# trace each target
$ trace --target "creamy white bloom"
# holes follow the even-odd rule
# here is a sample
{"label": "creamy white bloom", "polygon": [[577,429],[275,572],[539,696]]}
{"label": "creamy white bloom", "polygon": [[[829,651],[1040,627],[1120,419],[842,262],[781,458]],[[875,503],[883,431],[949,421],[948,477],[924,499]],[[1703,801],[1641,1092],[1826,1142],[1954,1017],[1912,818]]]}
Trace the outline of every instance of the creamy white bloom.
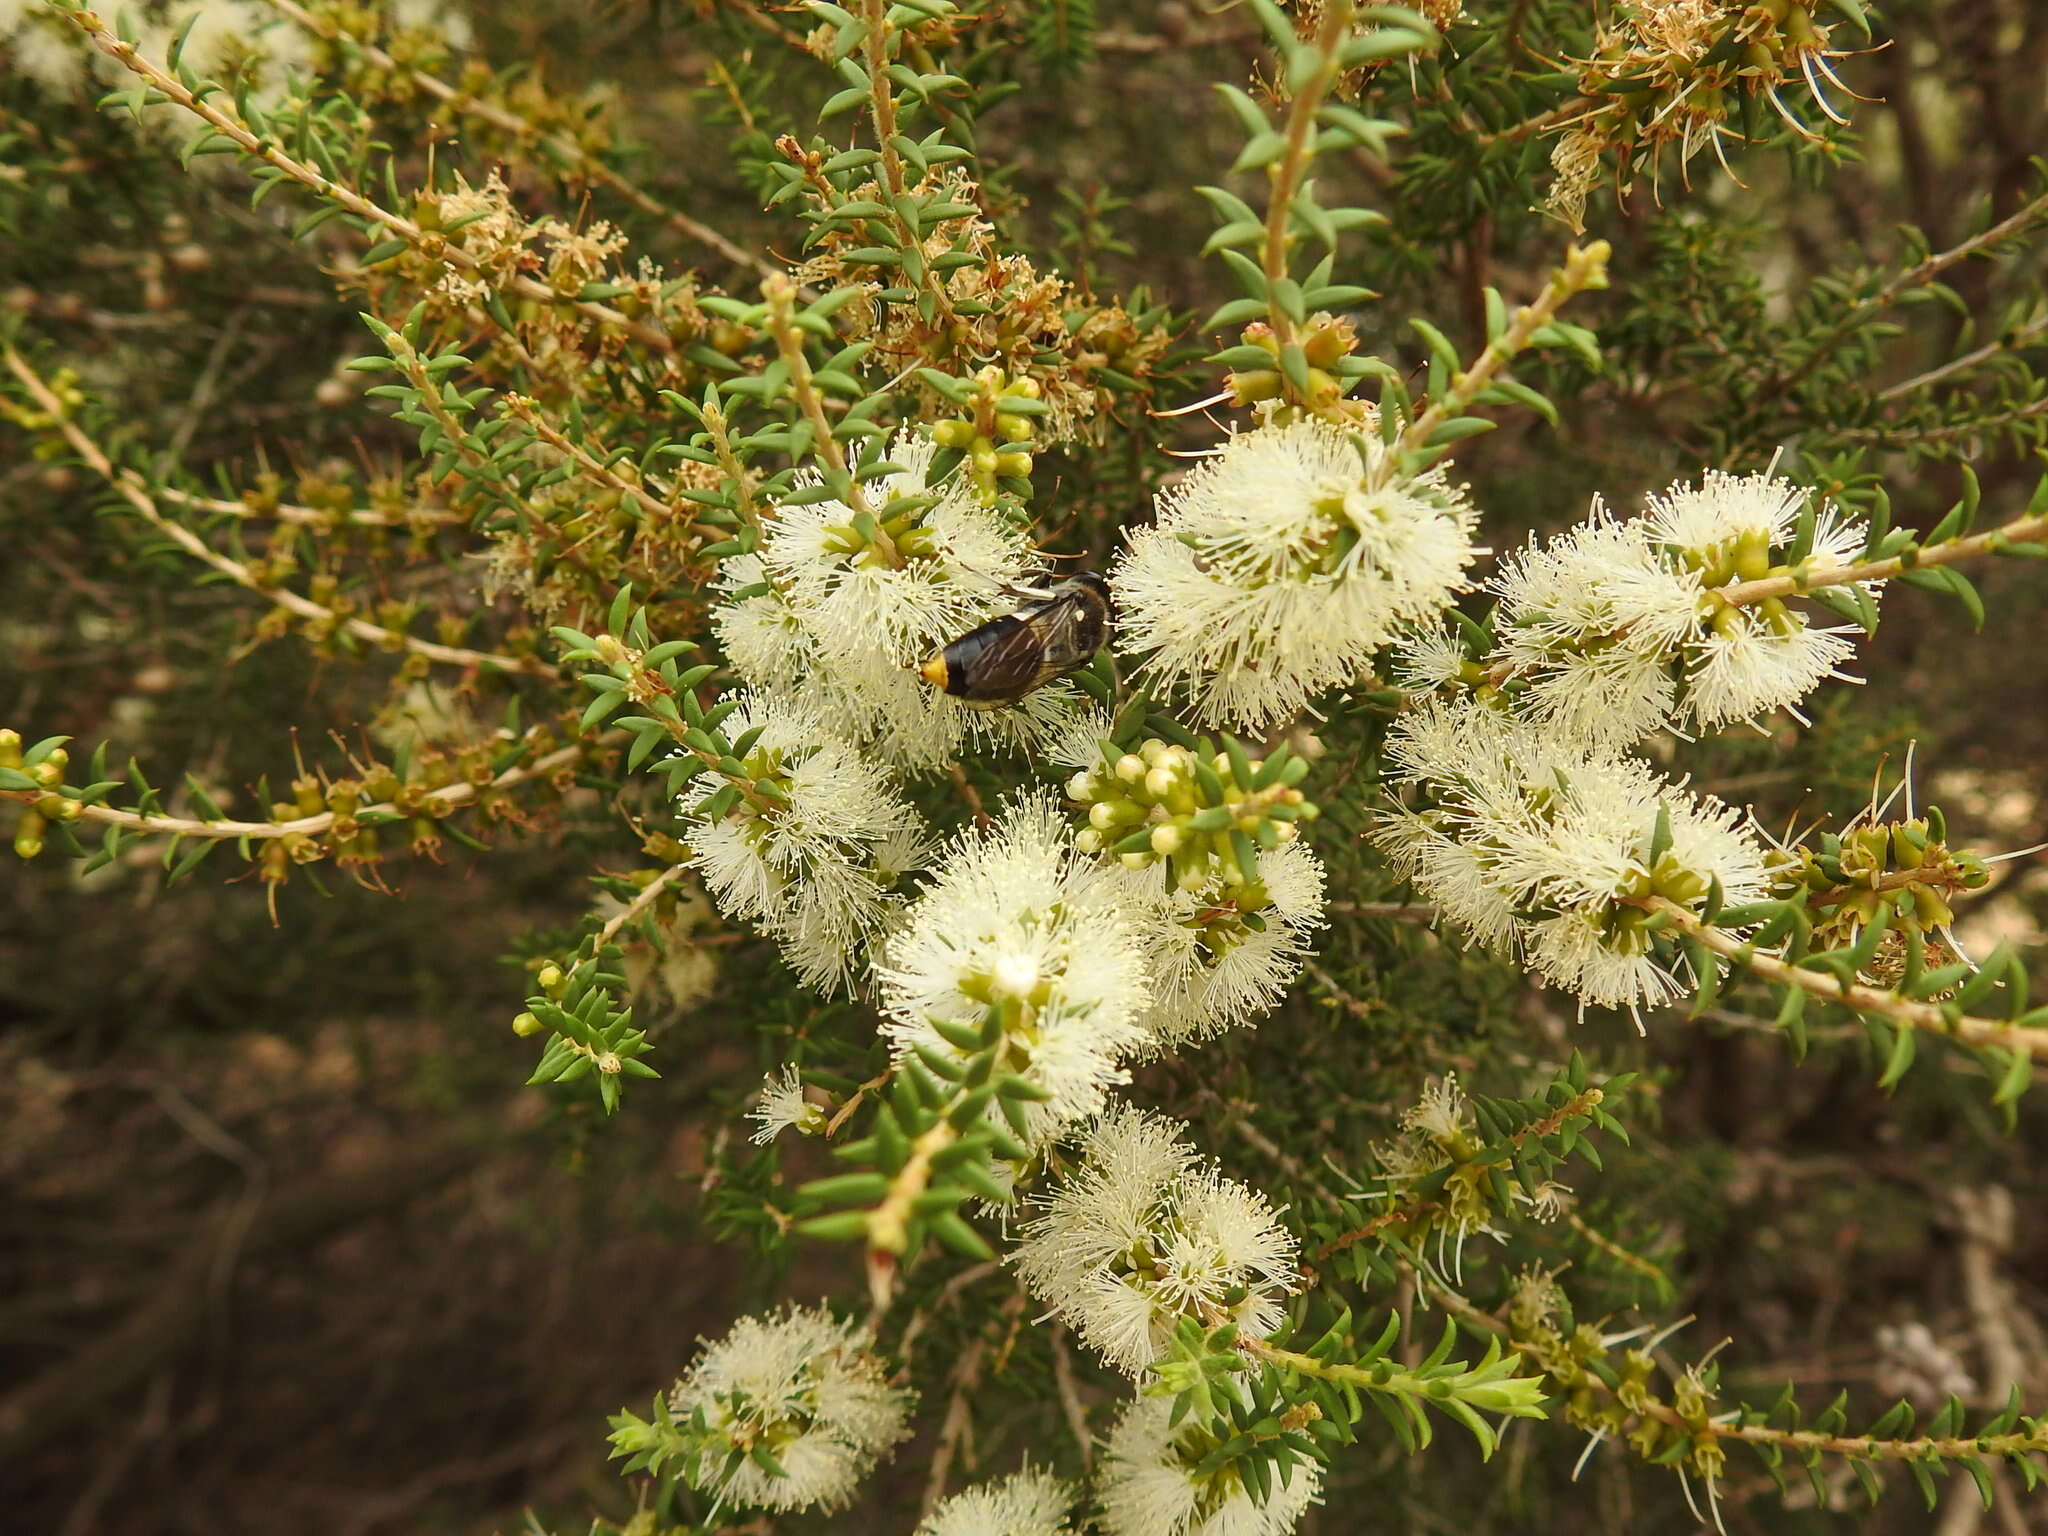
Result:
{"label": "creamy white bloom", "polygon": [[1449,921],[1492,946],[1515,949],[1539,975],[1594,1005],[1634,1008],[1674,998],[1681,987],[1654,955],[1644,901],[1657,896],[1698,911],[1716,882],[1730,904],[1758,899],[1768,886],[1763,847],[1739,811],[1665,780],[1640,760],[1590,748],[1480,703],[1438,700],[1401,718],[1387,741],[1390,776],[1424,791],[1424,806],[1391,810],[1380,818],[1377,837],[1391,861]]}
{"label": "creamy white bloom", "polygon": [[[170,44],[184,32],[181,64],[221,83],[247,80],[257,101],[269,107],[281,100],[289,71],[309,69],[313,58],[312,35],[259,0],[208,0],[202,4],[163,5],[127,17],[140,54],[158,64],[167,64]],[[45,0],[0,0],[0,59],[52,92],[70,92],[95,79],[104,84],[132,84],[136,78],[87,42],[83,33]],[[197,120],[171,105],[145,112],[144,125],[167,141],[177,142],[197,131]]]}
{"label": "creamy white bloom", "polygon": [[[1643,517],[1612,520],[1597,499],[1588,522],[1505,560],[1487,587],[1500,598],[1490,665],[1518,681],[1517,711],[1595,747],[1624,747],[1662,728],[1714,730],[1796,704],[1854,653],[1844,626],[1818,625],[1777,598],[1736,606],[1722,601],[1713,589],[1792,567],[1790,546],[1807,492],[1785,480],[1708,471],[1698,487],[1683,483],[1647,499]],[[1849,563],[1863,546],[1861,529],[1831,506],[1821,509],[1800,568],[1808,574]],[[1441,642],[1402,670],[1417,686],[1440,687],[1432,660]]]}
{"label": "creamy white bloom", "polygon": [[1122,1063],[1146,1038],[1141,1018],[1152,1000],[1133,905],[1109,874],[1074,850],[1064,819],[1048,797],[1032,794],[1009,806],[994,829],[968,829],[945,848],[933,879],[910,909],[876,970],[885,1033],[900,1058],[920,1045],[960,1061],[970,1057],[936,1031],[934,1021],[977,1028],[999,1015],[1005,1043],[1002,1063],[1050,1095],[1027,1106],[1028,1139],[1042,1140],[1072,1121],[1100,1113],[1109,1087],[1128,1078]]}
{"label": "creamy white bloom", "polygon": [[1678,694],[1672,652],[1698,633],[1700,600],[1698,580],[1665,569],[1644,522],[1614,523],[1596,500],[1590,520],[1542,546],[1534,545],[1506,559],[1487,587],[1500,598],[1494,661],[1506,663],[1528,687],[1518,704],[1541,723],[1559,725],[1581,741],[1624,746],[1666,725]]}
{"label": "creamy white bloom", "polygon": [[786,1065],[777,1073],[770,1074],[763,1082],[756,1106],[748,1112],[748,1117],[761,1123],[750,1138],[755,1145],[765,1145],[775,1139],[783,1130],[796,1126],[811,1135],[823,1129],[825,1116],[821,1110],[807,1102],[798,1069],[793,1065]]}
{"label": "creamy white bloom", "polygon": [[[1180,1317],[1235,1321],[1247,1335],[1263,1337],[1284,1317],[1283,1297],[1299,1288],[1295,1241],[1264,1196],[1222,1175],[1179,1139],[1173,1121],[1117,1104],[1092,1127],[1076,1167],[1047,1195],[1040,1196],[1012,1257],[1027,1286],[1109,1363],[1137,1377],[1162,1354]],[[1241,1286],[1248,1289],[1242,1299],[1226,1307],[1223,1297]]]}
{"label": "creamy white bloom", "polygon": [[982,507],[961,483],[933,488],[928,473],[936,449],[929,439],[903,432],[890,443],[889,458],[904,470],[868,483],[870,504],[877,509],[900,497],[932,496],[932,504],[915,514],[897,538],[868,541],[855,526],[855,511],[835,499],[778,508],[758,547],[762,566],[776,579],[808,629],[828,652],[880,650],[910,664],[935,635],[949,636],[999,611],[1007,591],[1036,570],[1024,531],[995,510]]}
{"label": "creamy white bloom", "polygon": [[1240,433],[1160,498],[1156,525],[1132,534],[1112,573],[1123,650],[1142,658],[1146,675],[1164,689],[1186,692],[1197,722],[1255,730],[1289,717],[1325,690],[1354,680],[1399,625],[1431,617],[1448,605],[1475,553],[1469,536],[1476,517],[1464,494],[1437,469],[1407,480],[1386,475],[1384,446],[1370,430],[1355,437],[1318,421]]}
{"label": "creamy white bloom", "polygon": [[[819,1507],[828,1512],[845,1507],[880,1455],[906,1436],[913,1394],[889,1383],[885,1366],[871,1351],[864,1330],[821,1309],[790,1308],[774,1315],[742,1317],[723,1338],[710,1343],[670,1394],[669,1411],[688,1434],[701,1413],[705,1449],[695,1462],[691,1483],[729,1503],[780,1511]],[[781,1468],[780,1474],[742,1456],[728,1473],[730,1450],[763,1447]]]}
{"label": "creamy white bloom", "polygon": [[44,89],[54,93],[72,91],[84,80],[94,55],[81,32],[65,18],[61,10],[43,0],[0,0],[0,52],[12,70],[37,81]]}
{"label": "creamy white bloom", "polygon": [[722,561],[719,586],[729,597],[712,619],[729,664],[752,685],[800,697],[837,735],[894,766],[923,774],[942,768],[971,745],[1039,751],[1068,738],[1093,707],[1072,684],[1040,689],[1012,708],[973,711],[919,678],[916,667],[940,646],[1018,605],[1019,593],[1046,579],[1048,570],[1021,526],[978,501],[962,481],[932,482],[933,443],[906,432],[891,442],[888,458],[902,468],[868,484],[867,496],[877,511],[899,498],[921,498],[927,503],[865,531],[851,508],[836,500],[781,506],[768,521],[756,552]]}
{"label": "creamy white bloom", "polygon": [[1277,1006],[1300,973],[1324,918],[1324,870],[1316,856],[1297,841],[1258,853],[1256,883],[1227,885],[1219,874],[1190,890],[1167,884],[1164,864],[1122,873],[1142,916],[1142,943],[1149,960],[1155,1002],[1143,1020],[1148,1036],[1147,1055],[1170,1051],[1250,1023]]}
{"label": "creamy white bloom", "polygon": [[804,702],[785,697],[742,694],[741,707],[724,722],[726,734],[735,740],[759,727],[747,766],[772,774],[784,798],[745,797],[715,821],[702,816],[706,803],[726,782],[706,775],[684,795],[691,863],[725,914],[757,923],[777,941],[807,984],[829,989],[845,984],[864,944],[881,931],[898,898],[892,888],[900,874],[923,863],[924,823],[879,768],[830,732]]}
{"label": "creamy white bloom", "polygon": [[1286,1536],[1319,1496],[1321,1469],[1312,1462],[1297,1463],[1284,1485],[1277,1479],[1266,1504],[1258,1505],[1233,1469],[1205,1476],[1196,1469],[1208,1449],[1183,1427],[1175,1431],[1171,1399],[1140,1397],[1130,1404],[1107,1439],[1096,1473],[1095,1492],[1103,1510],[1106,1536]]}
{"label": "creamy white bloom", "polygon": [[914,1536],[1073,1536],[1074,1528],[1069,1519],[1075,1496],[1074,1488],[1047,1470],[1028,1467],[1006,1478],[971,1487],[942,1501],[918,1527]]}

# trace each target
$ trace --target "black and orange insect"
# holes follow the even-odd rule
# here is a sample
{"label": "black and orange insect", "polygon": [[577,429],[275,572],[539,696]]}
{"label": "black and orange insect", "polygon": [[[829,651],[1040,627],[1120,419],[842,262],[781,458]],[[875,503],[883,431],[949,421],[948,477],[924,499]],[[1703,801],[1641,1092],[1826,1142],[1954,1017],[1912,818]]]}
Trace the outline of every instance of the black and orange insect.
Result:
{"label": "black and orange insect", "polygon": [[1033,594],[1021,607],[986,622],[946,644],[919,667],[920,676],[970,708],[993,709],[1011,705],[1060,676],[1085,664],[1106,641],[1113,619],[1113,605],[1107,580],[1096,572],[1079,572]]}

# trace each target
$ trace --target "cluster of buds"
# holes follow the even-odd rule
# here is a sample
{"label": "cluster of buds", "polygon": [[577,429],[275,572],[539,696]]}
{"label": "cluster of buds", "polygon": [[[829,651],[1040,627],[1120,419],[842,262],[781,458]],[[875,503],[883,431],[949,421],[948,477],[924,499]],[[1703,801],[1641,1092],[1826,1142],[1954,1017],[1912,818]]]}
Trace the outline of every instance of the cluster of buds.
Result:
{"label": "cluster of buds", "polygon": [[1172,884],[1193,891],[1216,877],[1238,890],[1237,905],[1257,910],[1257,850],[1276,848],[1298,836],[1298,824],[1320,814],[1298,787],[1310,764],[1283,745],[1266,759],[1250,759],[1235,740],[1225,737],[1225,750],[1177,745],[1154,736],[1133,752],[1117,754],[1105,747],[1101,767],[1075,775],[1067,786],[1070,799],[1085,807],[1090,825],[1075,837],[1082,852],[1114,854],[1130,870],[1144,869],[1166,859]]}
{"label": "cluster of buds", "polygon": [[826,554],[844,557],[851,566],[902,570],[914,561],[936,559],[942,553],[934,531],[922,516],[939,498],[933,496],[913,495],[893,498],[879,514],[863,509],[844,522],[827,525],[822,531],[822,543]]}
{"label": "cluster of buds", "polygon": [[45,833],[50,821],[74,822],[84,810],[81,801],[62,792],[70,757],[61,745],[40,744],[25,754],[19,734],[11,729],[0,730],[0,788],[34,795],[15,827],[13,849],[24,860],[36,858],[43,850]]}
{"label": "cluster of buds", "polygon": [[1232,403],[1242,409],[1266,402],[1280,402],[1281,420],[1295,419],[1289,412],[1304,408],[1311,414],[1330,414],[1345,394],[1347,385],[1338,375],[1338,364],[1357,348],[1356,329],[1349,320],[1318,311],[1297,332],[1301,361],[1288,368],[1289,354],[1285,355],[1271,325],[1264,321],[1253,322],[1244,329],[1242,343],[1270,356],[1272,365],[1234,369],[1226,380]]}
{"label": "cluster of buds", "polygon": [[1781,899],[1800,899],[1812,917],[1815,943],[1824,947],[1848,947],[1875,921],[1889,929],[1867,970],[1875,979],[1890,980],[1908,931],[1923,936],[1946,929],[1954,920],[1953,901],[1960,893],[1984,889],[1991,877],[1985,859],[1947,846],[1945,821],[1939,809],[1931,806],[1924,815],[1889,822],[1867,821],[1841,834],[1822,834],[1814,846],[1801,846],[1783,853],[1772,875],[1772,894]]}
{"label": "cluster of buds", "polygon": [[[935,421],[930,434],[940,448],[961,455],[977,495],[984,505],[993,503],[1001,489],[1028,496],[1032,459],[1031,445],[1038,431],[1033,419],[1047,413],[1038,379],[1027,376],[1012,379],[1000,368],[988,365],[974,374],[972,392],[963,402],[966,414]],[[944,470],[943,460],[935,466],[935,473]]]}
{"label": "cluster of buds", "polygon": [[41,462],[67,457],[73,449],[58,430],[60,422],[71,419],[86,402],[86,396],[78,386],[78,374],[69,367],[57,370],[48,381],[49,390],[63,408],[61,415],[32,404],[24,404],[0,395],[0,420],[6,420],[37,439],[32,451],[33,457]]}

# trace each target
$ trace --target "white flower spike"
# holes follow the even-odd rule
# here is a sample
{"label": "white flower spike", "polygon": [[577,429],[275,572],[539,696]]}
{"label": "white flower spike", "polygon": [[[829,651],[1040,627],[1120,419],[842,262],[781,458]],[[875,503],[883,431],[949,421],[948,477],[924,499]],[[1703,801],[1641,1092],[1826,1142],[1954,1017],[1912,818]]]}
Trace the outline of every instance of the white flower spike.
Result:
{"label": "white flower spike", "polygon": [[912,1393],[890,1384],[883,1363],[869,1350],[863,1330],[820,1309],[791,1309],[773,1315],[742,1317],[723,1338],[710,1343],[670,1394],[669,1411],[678,1424],[691,1427],[701,1414],[707,1449],[696,1460],[691,1483],[729,1503],[778,1511],[818,1507],[828,1513],[846,1506],[879,1457],[907,1435]]}
{"label": "white flower spike", "polygon": [[920,1046],[965,1062],[970,1056],[936,1030],[934,1022],[978,1028],[999,1015],[1005,1043],[1001,1064],[1044,1090],[1047,1098],[1027,1104],[1028,1140],[1043,1141],[1065,1125],[1100,1113],[1110,1087],[1127,1079],[1122,1063],[1147,1040],[1142,1019],[1152,999],[1134,906],[1108,873],[1073,849],[1064,819],[1048,798],[1032,795],[1010,806],[994,829],[967,831],[944,850],[935,877],[909,911],[876,970],[886,1033],[900,1058]]}
{"label": "white flower spike", "polygon": [[1107,1536],[1284,1536],[1295,1528],[1306,1509],[1319,1498],[1320,1468],[1310,1461],[1294,1465],[1290,1481],[1275,1484],[1265,1504],[1259,1505],[1232,1469],[1206,1474],[1197,1469],[1208,1448],[1198,1443],[1185,1443],[1172,1423],[1172,1400],[1141,1396],[1130,1405],[1110,1434],[1097,1469],[1095,1485]]}
{"label": "white flower spike", "polygon": [[1449,604],[1475,554],[1470,535],[1476,516],[1464,493],[1436,469],[1409,480],[1388,476],[1377,432],[1350,435],[1322,422],[1260,427],[1237,436],[1161,496],[1157,524],[1132,535],[1112,574],[1124,650],[1143,659],[1144,672],[1160,687],[1188,695],[1196,723],[1256,732],[1298,713],[1323,691],[1354,681],[1398,627],[1430,618]]}
{"label": "white flower spike", "polygon": [[918,1527],[913,1536],[1074,1536],[1075,1528],[1069,1518],[1075,1498],[1074,1488],[1048,1471],[1029,1467],[1008,1477],[963,1490],[940,1503]]}
{"label": "white flower spike", "polygon": [[[1299,1287],[1294,1241],[1263,1196],[1223,1176],[1180,1139],[1173,1121],[1120,1104],[1097,1121],[1083,1148],[1079,1166],[1039,1203],[1012,1258],[1027,1286],[1109,1363],[1136,1377],[1161,1355],[1180,1317],[1197,1316],[1210,1325],[1229,1319],[1248,1335],[1263,1338],[1283,1320],[1283,1298]],[[1225,1297],[1242,1288],[1242,1299],[1226,1305]]]}

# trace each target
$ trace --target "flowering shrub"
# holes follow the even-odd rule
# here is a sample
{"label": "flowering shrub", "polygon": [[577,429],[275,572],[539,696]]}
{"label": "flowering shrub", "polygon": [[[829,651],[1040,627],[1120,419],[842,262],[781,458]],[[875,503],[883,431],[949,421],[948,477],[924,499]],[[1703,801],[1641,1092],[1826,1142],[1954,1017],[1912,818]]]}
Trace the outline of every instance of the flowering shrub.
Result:
{"label": "flowering shrub", "polygon": [[[95,309],[43,255],[11,257],[0,339],[10,484],[105,540],[191,660],[306,653],[354,730],[264,736],[253,787],[195,756],[176,786],[90,702],[22,690],[0,756],[13,851],[103,880],[241,861],[283,924],[324,866],[380,892],[409,867],[550,840],[583,861],[597,891],[568,929],[522,921],[503,1057],[580,1137],[687,1112],[664,1076],[717,1043],[758,1042],[761,1077],[718,1092],[703,1222],[792,1275],[688,1358],[644,1362],[674,1384],[611,1426],[642,1531],[806,1529],[804,1511],[935,1536],[1246,1536],[1354,1528],[1362,1481],[1516,1444],[1507,1480],[1609,1443],[1655,1508],[1768,1526],[1788,1462],[1829,1502],[1886,1474],[2021,1500],[2048,1466],[2037,1381],[1980,1379],[1919,1320],[1882,1334],[1891,1376],[1947,1382],[1930,1403],[1828,1405],[1768,1391],[1678,1327],[1675,1194],[1628,1134],[1659,1135],[1665,1039],[1710,1028],[1772,1032],[1854,1078],[2016,1126],[2048,1033],[2019,944],[1978,940],[1967,917],[2014,856],[1970,850],[1879,744],[1894,587],[1926,632],[1987,615],[1967,568],[2005,570],[2014,605],[2048,553],[2048,484],[2018,462],[2048,440],[2039,263],[2048,191],[2021,177],[1952,241],[1768,282],[1725,248],[1858,157],[1876,21],[1856,0],[1643,0],[1611,11],[1260,0],[1154,34],[1109,32],[1094,7],[892,0],[700,8],[684,19],[708,196],[658,195],[617,102],[504,69],[454,5],[274,0],[101,12],[57,0],[0,6],[1,227],[34,253],[112,218],[141,314]],[[996,109],[1019,88],[1055,156],[1089,136],[1066,93],[1097,47],[1216,93],[1179,101],[1183,137],[1128,186],[1147,208],[1200,192],[1212,230],[1144,221],[1077,187],[1053,241],[1023,195],[1039,148]],[[317,420],[214,414],[262,305],[320,314]],[[95,162],[148,167],[149,201],[110,215]],[[1417,1480],[1416,1495],[1470,1524],[1480,1484]],[[1941,335],[1890,319],[1931,298],[1973,318]],[[211,350],[166,337],[145,388],[127,365],[196,314]]]}

